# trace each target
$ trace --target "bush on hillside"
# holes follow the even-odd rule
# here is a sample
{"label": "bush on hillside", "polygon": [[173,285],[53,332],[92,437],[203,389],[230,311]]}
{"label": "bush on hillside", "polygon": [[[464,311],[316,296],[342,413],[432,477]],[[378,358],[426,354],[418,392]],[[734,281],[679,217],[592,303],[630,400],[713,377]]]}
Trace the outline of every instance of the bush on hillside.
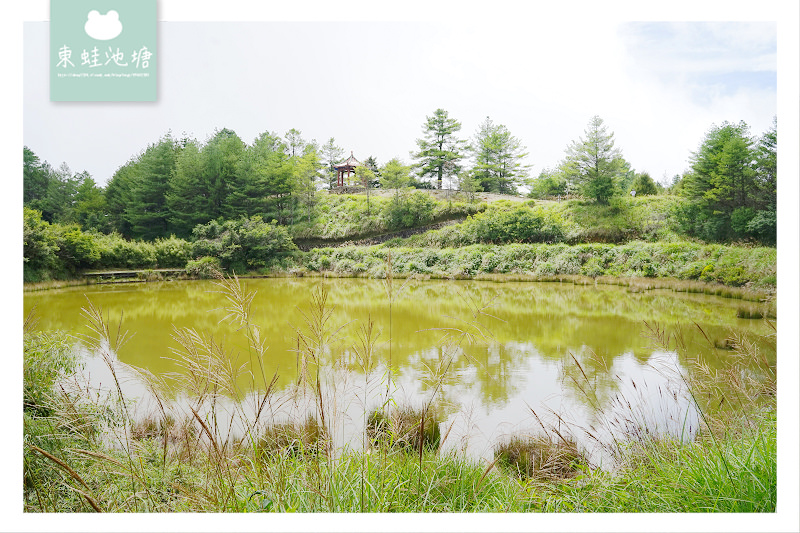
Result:
{"label": "bush on hillside", "polygon": [[195,226],[193,233],[196,240],[191,246],[194,257],[209,256],[218,257],[221,265],[226,270],[243,272],[247,270],[265,268],[288,253],[294,251],[296,247],[284,226],[278,226],[276,222],[266,223],[258,216],[222,222],[212,221],[207,224]]}
{"label": "bush on hillside", "polygon": [[410,193],[406,192],[401,193],[398,201],[387,202],[384,206],[382,215],[387,229],[397,229],[408,228],[423,225],[430,223],[433,219],[436,202],[429,195],[418,191]]}

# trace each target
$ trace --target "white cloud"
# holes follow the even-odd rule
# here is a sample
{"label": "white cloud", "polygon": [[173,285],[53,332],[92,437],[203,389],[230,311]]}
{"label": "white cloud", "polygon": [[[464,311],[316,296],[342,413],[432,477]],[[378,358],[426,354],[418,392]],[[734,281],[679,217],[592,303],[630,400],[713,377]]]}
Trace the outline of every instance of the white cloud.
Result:
{"label": "white cloud", "polygon": [[[735,76],[764,76],[752,66],[776,52],[763,25],[722,25],[701,33],[686,24],[656,23],[638,26],[631,37],[628,25],[594,24],[586,20],[534,20],[510,17],[507,24],[412,22],[182,23],[168,22],[161,25],[159,101],[151,105],[121,104],[76,104],[62,107],[46,101],[46,83],[25,83],[42,89],[41,97],[29,89],[25,102],[26,142],[37,155],[55,165],[65,160],[75,169],[87,169],[99,183],[105,183],[122,163],[169,130],[204,140],[218,128],[229,127],[248,143],[265,130],[283,134],[292,127],[321,143],[334,136],[338,145],[362,159],[372,155],[381,164],[396,156],[408,163],[426,116],[441,106],[462,123],[461,138],[470,138],[487,115],[506,127],[527,147],[532,176],[559,163],[569,142],[581,136],[592,115],[601,115],[634,168],[659,178],[680,173],[687,167],[687,160],[713,122],[746,120],[756,134],[768,129],[777,107],[774,86],[757,86]],[[29,43],[28,76],[47,69],[33,66],[45,57]],[[742,50],[732,36],[739,35],[749,44],[740,64],[724,65],[736,57],[728,49]],[[703,37],[705,49],[692,56],[690,44]],[[86,122],[86,130],[74,135],[58,132],[72,132]],[[711,79],[706,73],[717,71],[724,76]]]}

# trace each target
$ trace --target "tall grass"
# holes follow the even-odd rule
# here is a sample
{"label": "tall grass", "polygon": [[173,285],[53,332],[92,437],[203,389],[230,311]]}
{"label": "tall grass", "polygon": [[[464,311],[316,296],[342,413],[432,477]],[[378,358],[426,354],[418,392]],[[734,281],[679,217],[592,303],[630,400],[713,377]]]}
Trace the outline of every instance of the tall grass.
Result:
{"label": "tall grass", "polygon": [[[722,369],[712,370],[700,360],[690,361],[691,373],[671,368],[681,385],[681,393],[689,400],[698,425],[694,432],[685,424],[675,433],[654,430],[629,397],[623,397],[620,403],[628,409],[600,421],[615,436],[602,444],[616,461],[613,470],[597,469],[581,483],[538,483],[544,494],[542,505],[547,511],[610,512],[775,512],[777,499],[777,431],[775,401],[776,367],[751,339],[734,334],[729,341],[734,349]],[[655,325],[647,325],[649,336],[659,348],[686,353],[686,345],[679,333],[669,333]],[[576,432],[582,431],[595,441],[602,431],[572,426],[559,416],[558,421]],[[542,424],[546,433],[561,437],[564,428]],[[661,367],[658,372],[671,372],[668,368]]]}
{"label": "tall grass", "polygon": [[[45,379],[26,371],[26,387],[40,399],[26,402],[25,451],[25,510],[37,512],[65,511],[155,512],[172,511],[289,512],[510,512],[534,511],[627,512],[767,512],[776,509],[775,363],[759,344],[744,336],[731,336],[728,364],[715,371],[692,359],[680,334],[647,324],[653,345],[689,363],[692,373],[677,367],[657,370],[676,373],[677,389],[657,391],[663,399],[681,394],[698,418],[670,433],[654,425],[633,395],[644,394],[647,383],[638,383],[615,400],[615,410],[602,411],[593,379],[576,356],[565,368],[565,375],[603,416],[589,427],[578,426],[562,413],[530,411],[542,432],[516,435],[496,445],[494,461],[471,459],[444,448],[449,432],[436,415],[456,357],[470,358],[471,345],[492,342],[490,304],[463,296],[468,317],[441,331],[439,358],[424,372],[425,387],[416,410],[397,402],[393,383],[391,313],[388,339],[371,319],[359,324],[335,324],[325,283],[312,292],[301,323],[294,327],[298,381],[283,391],[276,390],[277,375],[267,375],[268,344],[250,313],[255,295],[239,278],[217,275],[216,289],[224,296],[223,319],[237,326],[247,348],[236,355],[210,333],[180,327],[172,334],[178,345],[172,356],[184,370],[170,381],[124,365],[116,357],[128,337],[121,322],[112,325],[104,311],[88,302],[83,312],[91,331],[82,341],[106,363],[113,381],[105,396],[84,386],[54,388],[57,373],[73,370],[66,362],[42,365]],[[66,352],[32,333],[26,331],[26,362]],[[389,255],[385,264],[386,304],[390,309],[412,280],[397,284]],[[137,401],[127,395],[124,381],[133,374],[146,385],[147,395]],[[356,423],[360,448],[344,438],[345,425]],[[347,343],[342,333],[347,326],[356,328],[355,342]],[[388,361],[379,360],[377,346],[388,342]]]}

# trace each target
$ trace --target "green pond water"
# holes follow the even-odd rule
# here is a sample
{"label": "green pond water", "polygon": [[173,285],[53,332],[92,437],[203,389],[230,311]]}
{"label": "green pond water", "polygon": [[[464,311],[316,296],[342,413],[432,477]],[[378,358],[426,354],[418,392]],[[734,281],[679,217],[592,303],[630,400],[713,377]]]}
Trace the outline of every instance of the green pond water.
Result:
{"label": "green pond water", "polygon": [[[242,391],[261,390],[276,375],[275,392],[289,391],[299,377],[298,334],[309,335],[312,296],[323,284],[327,292],[328,328],[339,332],[321,353],[326,394],[341,425],[342,442],[357,440],[363,432],[363,412],[385,403],[388,384],[393,401],[420,405],[432,400],[443,421],[443,433],[448,430],[447,445],[490,457],[492,444],[511,434],[536,430],[540,426],[533,413],[579,427],[597,427],[601,420],[629,418],[633,410],[661,430],[690,434],[698,423],[675,372],[687,370],[689,359],[698,358],[713,370],[733,356],[724,343],[734,332],[754,339],[774,332],[765,321],[736,318],[740,310],[770,313],[764,304],[665,290],[634,292],[615,286],[586,286],[562,283],[394,280],[394,298],[391,306],[383,280],[294,278],[241,280],[248,291],[254,291],[250,315],[267,347],[262,369],[251,363],[253,354],[239,326],[226,319],[230,303],[211,281],[192,281],[82,286],[24,294],[25,315],[35,308],[39,330],[65,330],[79,338],[90,331],[81,310],[89,302],[102,309],[114,330],[120,319],[130,338],[115,356],[123,363],[143,368],[177,385],[186,370],[180,361],[183,349],[174,335],[188,327],[213,340],[235,367],[255,373],[241,372],[236,382]],[[368,323],[373,323],[375,364],[367,377],[358,361],[361,334]],[[651,338],[649,324],[681,337],[685,349],[660,346]],[[88,353],[85,373],[89,381],[110,383],[102,363]],[[133,395],[144,394],[131,378],[126,385]],[[447,360],[443,373],[437,377],[437,366]],[[766,346],[765,355],[774,361],[775,353]]]}

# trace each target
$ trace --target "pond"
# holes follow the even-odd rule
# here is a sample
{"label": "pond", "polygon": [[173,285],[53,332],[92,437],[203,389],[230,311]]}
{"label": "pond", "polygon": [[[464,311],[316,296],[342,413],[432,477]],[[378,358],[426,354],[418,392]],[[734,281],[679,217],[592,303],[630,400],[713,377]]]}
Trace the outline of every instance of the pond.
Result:
{"label": "pond", "polygon": [[[725,341],[734,334],[757,340],[775,332],[767,322],[737,316],[775,313],[764,304],[665,290],[634,291],[616,286],[563,283],[393,280],[390,291],[385,281],[360,279],[280,278],[241,280],[243,288],[252,294],[248,316],[265,348],[262,363],[245,333],[255,331],[229,318],[231,303],[219,286],[208,280],[82,286],[24,294],[25,316],[34,308],[40,330],[64,330],[80,338],[90,332],[82,309],[90,303],[101,309],[112,331],[128,331],[128,341],[111,357],[162,377],[175,387],[171,398],[184,402],[192,393],[179,387],[188,380],[187,353],[211,346],[226,361],[242,396],[261,393],[272,382],[269,410],[275,420],[315,409],[314,403],[297,402],[296,386],[306,359],[306,372],[315,376],[316,369],[305,347],[310,345],[321,365],[319,379],[337,442],[358,447],[364,432],[364,412],[391,402],[400,405],[429,405],[439,414],[445,446],[490,459],[493,445],[513,434],[536,432],[543,425],[568,426],[580,441],[580,432],[610,436],[635,418],[653,429],[689,438],[697,428],[697,416],[680,375],[691,371],[689,362],[699,360],[712,371],[734,356]],[[113,381],[96,354],[87,353],[84,377],[96,387]],[[147,396],[143,386],[132,379],[125,381],[126,395]],[[775,350],[766,345],[763,352],[774,364]],[[319,328],[327,332],[322,343],[313,341]],[[324,310],[312,302],[326,297]],[[668,342],[659,342],[658,333],[670,336]],[[199,334],[190,344],[191,331]]]}

